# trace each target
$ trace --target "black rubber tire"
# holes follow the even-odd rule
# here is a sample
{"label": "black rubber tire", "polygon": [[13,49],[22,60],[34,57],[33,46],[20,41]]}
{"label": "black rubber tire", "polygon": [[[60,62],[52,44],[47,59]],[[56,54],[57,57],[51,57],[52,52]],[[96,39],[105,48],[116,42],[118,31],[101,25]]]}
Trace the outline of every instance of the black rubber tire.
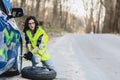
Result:
{"label": "black rubber tire", "polygon": [[26,67],[24,67],[21,72],[22,76],[22,77],[35,80],[41,80],[39,79],[44,80],[50,80],[55,79],[57,74],[56,71],[53,70],[49,71],[42,67],[36,67],[34,68],[30,66]]}

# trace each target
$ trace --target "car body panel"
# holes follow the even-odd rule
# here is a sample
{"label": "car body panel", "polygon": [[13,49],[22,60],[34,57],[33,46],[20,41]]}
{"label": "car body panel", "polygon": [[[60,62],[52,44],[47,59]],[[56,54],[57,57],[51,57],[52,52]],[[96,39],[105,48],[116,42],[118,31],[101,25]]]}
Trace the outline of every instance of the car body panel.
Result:
{"label": "car body panel", "polygon": [[11,18],[11,20],[8,16],[8,14],[12,14],[10,12],[10,5],[8,1],[9,0],[0,0],[1,1],[3,1],[6,11],[8,11],[6,14],[5,12],[0,10],[0,75],[9,70],[12,68],[14,68],[15,64],[17,59],[16,59],[18,55],[18,46],[21,36],[15,21],[14,18]]}

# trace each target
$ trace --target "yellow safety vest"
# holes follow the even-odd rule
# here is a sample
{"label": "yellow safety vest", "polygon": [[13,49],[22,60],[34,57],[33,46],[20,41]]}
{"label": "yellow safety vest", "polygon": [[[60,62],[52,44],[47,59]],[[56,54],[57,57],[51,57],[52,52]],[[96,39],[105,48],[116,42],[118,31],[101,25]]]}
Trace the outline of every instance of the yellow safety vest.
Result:
{"label": "yellow safety vest", "polygon": [[48,53],[46,51],[46,45],[48,40],[48,36],[45,32],[41,27],[42,26],[38,26],[36,33],[35,33],[33,37],[30,30],[25,31],[27,32],[26,33],[31,43],[32,49],[34,49],[36,47],[37,43],[38,40],[41,35],[43,35],[42,43],[41,44],[41,48],[35,53],[39,55],[42,61],[48,60],[50,57]]}

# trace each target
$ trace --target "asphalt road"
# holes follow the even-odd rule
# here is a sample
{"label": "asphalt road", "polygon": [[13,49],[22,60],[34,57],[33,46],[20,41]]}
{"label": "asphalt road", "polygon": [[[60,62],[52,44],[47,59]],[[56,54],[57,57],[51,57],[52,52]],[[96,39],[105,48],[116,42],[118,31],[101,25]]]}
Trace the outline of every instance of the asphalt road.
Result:
{"label": "asphalt road", "polygon": [[[47,47],[48,51],[51,55],[53,61],[56,67],[57,73],[57,78],[54,80],[120,80],[120,41],[120,36],[113,35],[109,34],[84,34],[80,35],[76,34],[67,34],[61,37],[53,38],[52,38],[48,43]],[[21,75],[17,75],[19,76],[7,77],[3,76],[5,77],[0,78],[0,80],[27,80],[29,79],[22,78]],[[31,65],[31,63],[29,62],[24,60],[23,67],[26,66]],[[39,65],[41,65],[40,63]]]}

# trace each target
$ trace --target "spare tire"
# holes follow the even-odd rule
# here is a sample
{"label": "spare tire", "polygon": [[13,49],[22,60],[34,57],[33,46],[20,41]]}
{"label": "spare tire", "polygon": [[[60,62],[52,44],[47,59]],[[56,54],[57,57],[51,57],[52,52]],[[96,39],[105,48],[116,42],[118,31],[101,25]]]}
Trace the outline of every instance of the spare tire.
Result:
{"label": "spare tire", "polygon": [[56,71],[52,70],[50,71],[42,67],[37,67],[37,66],[33,68],[32,66],[27,66],[29,67],[24,67],[21,72],[22,76],[22,77],[30,79],[38,80],[42,79],[40,80],[50,80],[55,79],[57,74]]}

